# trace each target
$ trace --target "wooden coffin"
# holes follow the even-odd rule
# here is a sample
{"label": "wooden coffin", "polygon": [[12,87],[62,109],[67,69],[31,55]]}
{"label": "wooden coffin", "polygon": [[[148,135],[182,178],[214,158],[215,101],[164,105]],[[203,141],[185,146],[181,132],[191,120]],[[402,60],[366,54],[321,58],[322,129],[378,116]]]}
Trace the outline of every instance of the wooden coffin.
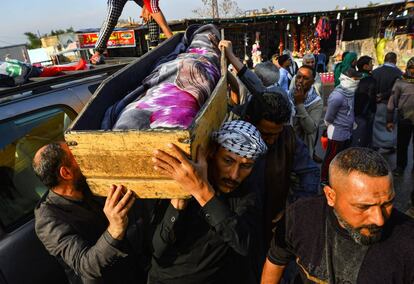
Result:
{"label": "wooden coffin", "polygon": [[197,115],[189,129],[160,129],[140,131],[136,130],[120,131],[105,131],[99,129],[106,109],[141,84],[142,80],[149,74],[156,59],[171,52],[182,38],[183,34],[177,34],[154,50],[146,54],[106,79],[99,87],[83,110],[65,133],[65,139],[82,170],[93,193],[97,195],[106,196],[109,187],[113,184],[122,184],[136,193],[139,198],[188,198],[189,196],[176,182],[154,171],[151,159],[155,149],[167,149],[167,143],[175,143],[188,154],[195,158],[197,146],[206,146],[209,142],[210,133],[219,128],[227,113],[227,89],[226,64],[224,56],[222,56],[222,76],[214,91]]}

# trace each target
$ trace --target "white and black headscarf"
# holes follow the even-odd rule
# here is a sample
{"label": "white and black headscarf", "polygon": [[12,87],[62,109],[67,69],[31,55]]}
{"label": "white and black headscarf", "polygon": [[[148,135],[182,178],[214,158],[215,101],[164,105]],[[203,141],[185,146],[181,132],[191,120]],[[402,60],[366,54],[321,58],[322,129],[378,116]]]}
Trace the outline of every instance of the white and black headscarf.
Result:
{"label": "white and black headscarf", "polygon": [[225,148],[225,149],[242,157],[255,160],[259,157],[267,152],[267,147],[264,141],[261,137],[260,133],[255,126],[248,122],[240,120],[235,120],[228,122],[224,123],[220,129],[212,134],[213,140],[217,142],[221,146]]}

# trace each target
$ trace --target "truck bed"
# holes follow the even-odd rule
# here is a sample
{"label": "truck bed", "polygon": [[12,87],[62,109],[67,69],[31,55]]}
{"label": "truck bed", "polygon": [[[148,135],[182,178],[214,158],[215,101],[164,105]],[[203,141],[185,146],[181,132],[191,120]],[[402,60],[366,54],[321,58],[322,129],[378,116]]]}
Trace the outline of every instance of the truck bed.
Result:
{"label": "truck bed", "polygon": [[121,57],[117,58],[107,58],[105,64],[93,66],[89,70],[67,71],[61,73],[63,74],[59,76],[49,77],[36,77],[30,78],[29,82],[24,84],[11,87],[0,87],[0,98],[11,95],[31,91],[37,93],[50,90],[50,88],[54,85],[69,83],[75,80],[82,79],[89,77],[106,73],[112,74],[123,67],[137,59],[139,59],[135,57]]}

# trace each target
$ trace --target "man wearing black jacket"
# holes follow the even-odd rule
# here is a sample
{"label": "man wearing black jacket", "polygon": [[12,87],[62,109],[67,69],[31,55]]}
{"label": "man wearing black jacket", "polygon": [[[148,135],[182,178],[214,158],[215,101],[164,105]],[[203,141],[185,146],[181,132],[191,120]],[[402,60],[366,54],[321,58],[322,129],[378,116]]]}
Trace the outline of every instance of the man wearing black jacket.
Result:
{"label": "man wearing black jacket", "polygon": [[190,162],[185,154],[175,145],[169,144],[171,155],[158,149],[154,154],[154,160],[155,169],[178,182],[181,186],[193,198],[186,200],[172,200],[158,225],[153,238],[153,245],[154,249],[152,267],[149,273],[149,283],[201,283],[205,284],[214,283],[252,283],[253,275],[251,269],[252,253],[251,248],[255,232],[256,218],[256,201],[255,192],[249,188],[243,186],[243,181],[251,172],[257,158],[266,152],[267,148],[258,131],[251,123],[235,120],[224,124],[219,131],[213,133],[214,146],[207,158],[204,150],[198,151],[197,162]]}
{"label": "man wearing black jacket", "polygon": [[376,109],[377,82],[372,76],[371,72],[373,68],[373,59],[368,56],[361,56],[357,62],[357,67],[359,72],[362,73],[363,78],[359,82],[355,93],[354,102],[355,124],[352,134],[352,146],[359,147],[370,147],[372,143],[373,120],[375,115]]}
{"label": "man wearing black jacket", "polygon": [[324,187],[325,196],[298,201],[288,208],[284,217],[277,225],[276,229],[263,271],[262,284],[278,284],[286,265],[294,259],[300,267],[300,280],[296,279],[295,283],[341,283],[372,284],[376,283],[387,284],[409,284],[414,283],[414,231],[414,220],[392,207],[395,196],[392,174],[388,164],[380,154],[370,149],[354,147],[340,152],[330,164],[330,184]]}
{"label": "man wearing black jacket", "polygon": [[40,179],[50,190],[42,199],[35,210],[35,228],[37,235],[49,253],[55,256],[64,269],[70,283],[134,283],[145,280],[145,275],[138,275],[140,270],[138,266],[139,261],[132,247],[133,242],[138,242],[138,235],[127,233],[128,213],[133,206],[135,199],[133,192],[117,186],[110,188],[106,200],[92,196],[84,176],[66,144],[62,142],[47,145],[41,148],[36,154],[33,161],[33,167],[36,174]]}
{"label": "man wearing black jacket", "polygon": [[396,131],[388,132],[386,128],[387,120],[387,104],[390,97],[393,86],[396,80],[402,76],[401,70],[396,66],[397,56],[394,52],[390,52],[385,55],[385,63],[381,66],[372,71],[372,75],[377,84],[377,107],[373,129],[373,148],[384,148],[391,152],[395,152],[396,140]]}

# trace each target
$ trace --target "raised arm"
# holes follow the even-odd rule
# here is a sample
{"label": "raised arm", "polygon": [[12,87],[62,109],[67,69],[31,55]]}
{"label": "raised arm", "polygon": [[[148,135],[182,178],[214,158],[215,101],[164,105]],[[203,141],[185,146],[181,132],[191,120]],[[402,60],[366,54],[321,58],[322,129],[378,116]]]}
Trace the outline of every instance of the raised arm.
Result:
{"label": "raised arm", "polygon": [[232,64],[237,72],[237,75],[242,82],[246,87],[249,92],[254,95],[261,95],[266,89],[259,77],[255,73],[250,70],[234,55],[231,41],[221,40],[218,47],[224,51],[229,63]]}
{"label": "raised arm", "polygon": [[[190,161],[180,149],[175,144],[170,144],[169,146],[174,156],[160,150],[156,150],[154,158],[155,168],[179,183],[183,189],[193,196],[202,208],[206,222],[211,226],[215,228],[216,233],[231,247],[238,253],[243,255],[247,255],[252,237],[256,209],[255,206],[256,202],[255,193],[249,193],[241,197],[234,210],[230,209],[229,205],[216,195],[214,190],[207,180],[207,169],[206,154],[201,150],[198,151],[197,162]],[[168,222],[168,217],[164,221]]]}

